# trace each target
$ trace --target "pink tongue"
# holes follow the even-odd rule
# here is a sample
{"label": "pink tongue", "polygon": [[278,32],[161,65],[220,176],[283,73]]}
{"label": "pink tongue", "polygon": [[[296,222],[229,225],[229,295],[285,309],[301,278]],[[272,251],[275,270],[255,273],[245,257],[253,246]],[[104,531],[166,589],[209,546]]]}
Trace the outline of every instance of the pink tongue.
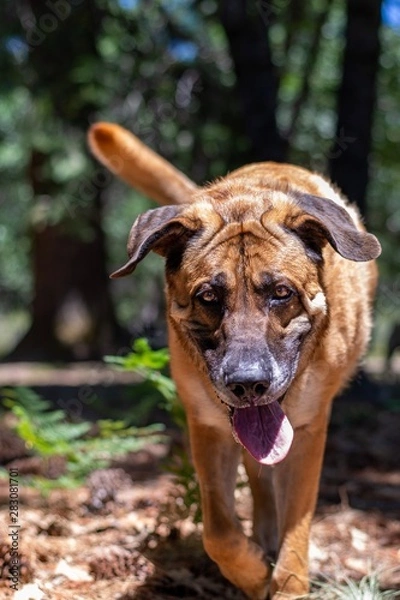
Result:
{"label": "pink tongue", "polygon": [[283,460],[289,451],[293,438],[293,430],[289,421],[280,406],[278,400],[266,405],[235,409],[233,415],[233,428],[239,441],[256,460],[261,463],[267,465],[273,465]]}

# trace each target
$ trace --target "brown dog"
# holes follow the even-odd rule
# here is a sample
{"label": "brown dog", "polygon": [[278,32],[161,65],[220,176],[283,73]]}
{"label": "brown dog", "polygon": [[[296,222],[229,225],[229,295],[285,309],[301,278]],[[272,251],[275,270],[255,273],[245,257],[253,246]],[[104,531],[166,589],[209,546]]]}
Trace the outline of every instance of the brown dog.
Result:
{"label": "brown dog", "polygon": [[[192,453],[201,488],[205,548],[225,576],[252,599],[277,598],[298,598],[308,592],[308,550],[309,532],[317,495],[331,401],[353,373],[368,342],[371,325],[371,303],[376,283],[376,267],[372,261],[380,254],[380,245],[374,236],[364,231],[357,214],[322,177],[294,166],[264,162],[244,167],[201,189],[122,128],[101,122],[91,128],[89,139],[93,153],[117,175],[166,206],[146,212],[134,222],[128,241],[129,261],[112,277],[128,276],[151,249],[166,258],[167,299],[172,372],[188,418]],[[242,455],[249,479],[254,503],[253,541],[246,537],[234,512],[234,493],[238,463]],[[268,562],[276,556],[274,570]]]}

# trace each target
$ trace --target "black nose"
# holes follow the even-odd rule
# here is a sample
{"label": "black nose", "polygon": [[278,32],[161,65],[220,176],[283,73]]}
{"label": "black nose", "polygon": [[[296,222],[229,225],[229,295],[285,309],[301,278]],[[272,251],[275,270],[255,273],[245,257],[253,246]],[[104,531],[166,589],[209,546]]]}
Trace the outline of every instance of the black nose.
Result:
{"label": "black nose", "polygon": [[267,391],[270,385],[269,381],[252,377],[248,377],[241,375],[243,376],[229,376],[226,383],[228,389],[241,401],[253,403],[258,401]]}

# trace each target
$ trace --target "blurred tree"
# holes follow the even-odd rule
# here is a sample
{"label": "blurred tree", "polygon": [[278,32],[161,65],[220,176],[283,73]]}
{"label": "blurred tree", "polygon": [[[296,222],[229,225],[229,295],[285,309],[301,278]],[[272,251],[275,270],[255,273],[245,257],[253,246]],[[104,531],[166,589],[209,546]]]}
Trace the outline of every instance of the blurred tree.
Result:
{"label": "blurred tree", "polygon": [[357,203],[363,215],[367,214],[366,196],[369,179],[372,132],[376,101],[380,48],[381,0],[347,0],[347,23],[345,36],[346,40],[342,71],[342,79],[338,97],[336,134],[330,154],[329,167],[331,178],[351,201]]}
{"label": "blurred tree", "polygon": [[[51,136],[66,135],[71,126],[86,130],[90,117],[99,106],[91,71],[99,61],[96,43],[103,12],[92,2],[70,4],[62,0],[54,3],[39,3],[27,1],[5,6],[7,20],[13,22],[17,36],[8,43],[19,44],[26,57],[19,70],[20,84],[28,85],[36,106],[43,110],[43,121],[48,120],[42,131],[42,140],[38,142],[33,131],[30,143],[27,173],[32,199],[30,228],[33,281],[32,323],[30,329],[10,355],[9,359],[54,360],[72,358],[98,358],[111,349],[116,350],[121,343],[105,270],[105,244],[101,221],[102,189],[88,181],[93,190],[90,198],[80,198],[82,206],[73,206],[56,200],[64,183],[59,181],[54,166],[56,143],[62,153],[65,139],[52,140]],[[85,329],[74,347],[67,347],[57,333],[57,319],[73,293],[88,317]],[[56,124],[61,130],[52,132],[49,123]]]}
{"label": "blurred tree", "polygon": [[[348,0],[348,36],[360,35],[364,45],[347,43],[345,54],[346,0],[313,0],[309,5],[299,0],[254,1],[178,0],[42,0],[4,0],[0,5],[0,226],[0,307],[9,314],[31,302],[32,329],[20,346],[20,354],[30,358],[65,356],[87,356],[99,356],[109,344],[121,344],[116,320],[134,333],[159,322],[162,310],[162,262],[151,256],[133,277],[113,283],[114,310],[106,274],[125,259],[125,242],[132,220],[151,205],[134,191],[126,189],[89,158],[85,141],[86,128],[94,120],[118,121],[200,183],[220,175],[249,159],[286,159],[324,172],[330,162],[332,174],[349,156],[360,182],[366,171],[355,166],[371,142],[368,134],[359,135],[360,145],[345,142],[358,135],[351,130],[340,133],[344,117],[358,128],[370,118],[374,95],[371,74],[376,67],[377,3],[367,0],[364,20],[357,0]],[[397,148],[400,134],[398,115],[400,52],[397,34],[384,27],[378,102],[375,127],[373,176],[369,190],[371,220],[384,245],[386,258],[381,267],[391,293],[400,258],[395,250],[399,232]],[[72,339],[73,322],[78,314],[84,314],[86,325],[78,342]],[[352,119],[348,110],[361,101],[367,78],[369,87],[363,110]],[[350,90],[357,60],[364,83],[358,82],[357,96]],[[346,89],[346,99],[340,101],[344,116],[337,120],[336,91]],[[342,64],[348,64],[342,87]],[[336,153],[342,141],[346,146],[340,156]],[[369,51],[373,63],[364,64]]]}
{"label": "blurred tree", "polygon": [[[139,3],[105,0],[37,2],[27,0],[16,3],[7,1],[1,8],[1,59],[4,69],[2,97],[7,97],[7,88],[23,90],[32,113],[19,140],[24,149],[24,169],[19,171],[27,185],[30,202],[23,200],[29,216],[25,224],[30,233],[30,252],[32,271],[31,327],[7,359],[31,359],[98,358],[107,352],[114,352],[128,342],[116,320],[106,272],[106,242],[103,230],[103,214],[111,210],[110,194],[120,199],[123,187],[109,186],[111,177],[87,157],[85,135],[90,123],[103,117],[115,120],[134,130],[143,139],[201,181],[226,170],[229,159],[243,138],[236,136],[233,143],[226,143],[233,134],[233,128],[225,123],[235,114],[234,102],[227,111],[222,96],[229,97],[230,77],[224,40],[211,26],[212,43],[202,20],[192,6],[180,1],[172,8],[165,2],[147,3],[145,12]],[[163,295],[153,293],[146,302],[154,308],[146,311],[145,320],[159,320]],[[120,261],[129,227],[120,216],[117,226]],[[70,339],[77,315],[84,316],[85,324],[78,339]],[[152,286],[136,287],[132,305]],[[18,279],[7,266],[7,274],[18,294]],[[135,208],[130,213],[129,222],[135,217]],[[220,152],[225,143],[230,152]],[[131,329],[139,331],[135,323]]]}
{"label": "blurred tree", "polygon": [[279,79],[276,67],[273,63],[268,34],[269,26],[272,16],[271,5],[264,2],[250,3],[245,0],[221,0],[220,5],[221,19],[226,32],[235,69],[238,93],[240,97],[245,128],[251,142],[251,152],[250,160],[260,161],[265,160],[284,161],[287,149],[286,145],[278,129],[276,114]]}
{"label": "blurred tree", "polygon": [[[323,29],[327,22],[332,6],[332,0],[324,0],[309,8],[297,0],[287,3],[272,3],[268,0],[258,0],[254,3],[243,0],[221,0],[221,19],[226,31],[235,68],[238,92],[242,103],[242,112],[246,130],[252,143],[252,159],[257,160],[287,160],[296,130],[299,117],[308,99],[316,62],[318,58]],[[357,203],[363,214],[366,214],[366,200],[373,119],[376,96],[376,84],[380,52],[379,36],[381,0],[347,0],[347,24],[345,34],[346,46],[343,59],[342,79],[338,94],[336,135],[328,155],[330,174],[333,180],[350,200]],[[309,30],[312,23],[301,75],[302,80],[292,105],[290,120],[282,134],[277,125],[277,111],[279,84],[290,63],[290,54],[296,45],[296,31],[305,27]],[[270,29],[277,22],[281,22],[285,28],[284,61],[280,73],[273,59],[270,41]]]}

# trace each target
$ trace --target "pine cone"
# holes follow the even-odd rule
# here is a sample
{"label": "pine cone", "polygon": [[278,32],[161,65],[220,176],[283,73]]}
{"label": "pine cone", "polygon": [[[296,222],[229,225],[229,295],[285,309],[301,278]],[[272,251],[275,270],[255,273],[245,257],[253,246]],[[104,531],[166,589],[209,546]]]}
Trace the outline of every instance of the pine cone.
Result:
{"label": "pine cone", "polygon": [[111,545],[103,548],[99,548],[94,552],[89,560],[89,569],[91,574],[96,580],[103,579],[112,579],[116,577],[125,577],[129,575],[133,575],[141,582],[145,580],[153,571],[153,565],[141,554],[135,550],[131,551],[116,545]]}
{"label": "pine cone", "polygon": [[10,428],[3,424],[0,424],[0,464],[6,464],[13,460],[26,456],[28,453],[24,441],[20,438]]}
{"label": "pine cone", "polygon": [[119,489],[125,488],[131,485],[131,479],[123,469],[119,468],[112,468],[108,469],[100,469],[93,472],[88,476],[87,483],[89,490],[90,496],[87,504],[90,510],[97,511],[104,509],[107,503],[115,501],[116,494]]}
{"label": "pine cone", "polygon": [[[27,583],[32,581],[34,573],[32,566],[27,558],[24,554],[19,553],[17,557],[12,556],[9,543],[2,542],[0,545],[0,580],[4,580],[14,576],[20,581],[18,582]],[[15,563],[16,558],[19,560]]]}
{"label": "pine cone", "polygon": [[50,479],[57,479],[66,472],[66,462],[65,457],[55,455],[48,457],[32,456],[14,460],[7,466],[10,468],[17,468],[20,475],[38,475]]}

